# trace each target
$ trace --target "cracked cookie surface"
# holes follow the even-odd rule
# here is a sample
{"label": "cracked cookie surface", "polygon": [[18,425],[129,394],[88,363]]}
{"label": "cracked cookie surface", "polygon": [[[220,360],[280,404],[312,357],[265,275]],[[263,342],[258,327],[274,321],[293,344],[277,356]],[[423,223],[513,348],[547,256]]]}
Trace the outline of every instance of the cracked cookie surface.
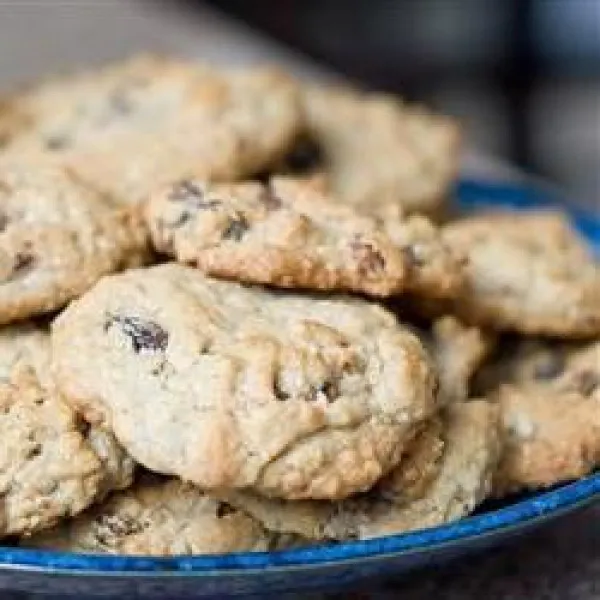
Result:
{"label": "cracked cookie surface", "polygon": [[295,296],[208,278],[192,268],[171,264],[107,277],[59,316],[53,328],[53,363],[59,390],[93,422],[103,422],[137,461],[154,471],[178,475],[206,489],[250,488],[275,497],[336,499],[367,489],[395,466],[415,429],[435,411],[435,377],[427,355],[419,341],[382,308],[359,299]]}
{"label": "cracked cookie surface", "polygon": [[[124,202],[135,203],[144,200],[153,189],[174,179],[196,175],[212,178],[233,179],[258,171],[285,151],[295,136],[300,122],[300,114],[296,86],[288,77],[273,69],[264,69],[221,71],[202,65],[159,56],[142,55],[96,70],[50,80],[15,96],[5,109],[5,121],[11,123],[9,107],[13,106],[15,127],[6,127],[7,149],[12,152],[41,152],[72,168],[80,178]],[[0,135],[2,131],[2,117],[0,113]]]}
{"label": "cracked cookie surface", "polygon": [[438,229],[424,217],[415,217],[387,222],[363,215],[350,206],[340,203],[311,183],[277,177],[268,186],[257,182],[230,184],[211,184],[196,180],[178,182],[153,195],[146,209],[146,215],[156,249],[196,266],[207,274],[246,282],[268,284],[279,287],[353,291],[375,296],[389,296],[407,292],[434,298],[458,295],[464,278],[464,264],[460,257],[443,243]]}
{"label": "cracked cookie surface", "polygon": [[500,450],[498,431],[498,410],[486,401],[473,401],[468,403],[458,403],[448,407],[442,423],[435,421],[420,434],[408,448],[400,464],[374,488],[365,494],[335,503],[308,501],[291,502],[262,498],[254,494],[235,493],[225,497],[232,503],[242,508],[257,518],[269,530],[297,535],[316,540],[330,539],[337,540],[370,538],[438,525],[464,516],[473,510],[489,493]]}
{"label": "cracked cookie surface", "polygon": [[108,199],[82,183],[71,173],[44,160],[4,158],[0,162],[0,323],[4,324],[31,316],[51,312],[60,308],[87,289],[102,275],[142,263],[147,253],[147,235],[140,216],[129,209],[115,208]]}

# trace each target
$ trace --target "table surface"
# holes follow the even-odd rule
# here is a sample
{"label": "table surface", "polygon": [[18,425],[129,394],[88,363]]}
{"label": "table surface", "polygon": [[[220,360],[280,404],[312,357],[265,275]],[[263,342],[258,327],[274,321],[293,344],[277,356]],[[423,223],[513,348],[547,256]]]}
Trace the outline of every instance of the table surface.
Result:
{"label": "table surface", "polygon": [[[81,64],[92,64],[120,57],[137,50],[161,50],[205,59],[212,62],[241,65],[268,61],[282,64],[301,76],[326,80],[337,79],[334,75],[294,53],[258,36],[246,27],[231,23],[210,10],[187,12],[177,3],[161,3],[150,0],[92,0],[40,2],[24,0],[0,0],[0,87],[6,87],[47,73]],[[481,600],[508,600],[526,598],[530,600],[598,600],[600,596],[600,505],[548,527],[510,547],[496,550],[443,568],[414,575],[401,581],[381,582],[381,587],[343,595],[310,596],[312,600],[343,598],[390,600],[401,596],[403,600]],[[515,171],[498,162],[469,152],[463,161],[466,173],[506,178],[515,177]],[[598,208],[596,198],[590,208]],[[3,600],[11,600],[10,596],[2,595]]]}

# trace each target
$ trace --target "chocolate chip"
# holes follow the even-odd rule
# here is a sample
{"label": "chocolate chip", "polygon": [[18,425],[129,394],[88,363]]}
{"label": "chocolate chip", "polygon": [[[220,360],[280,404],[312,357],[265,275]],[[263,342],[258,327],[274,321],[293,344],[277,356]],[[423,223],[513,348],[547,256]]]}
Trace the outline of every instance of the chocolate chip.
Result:
{"label": "chocolate chip", "polygon": [[357,261],[359,273],[364,276],[382,272],[385,267],[385,260],[381,253],[370,243],[357,240],[352,242],[351,247],[354,258]]}
{"label": "chocolate chip", "polygon": [[0,233],[4,231],[7,227],[9,222],[8,216],[3,213],[0,212]]}
{"label": "chocolate chip", "polygon": [[325,162],[322,148],[316,141],[308,137],[304,137],[299,139],[284,160],[286,169],[294,173],[306,173],[314,170]]}
{"label": "chocolate chip", "polygon": [[229,239],[240,242],[244,235],[249,228],[249,224],[246,218],[240,213],[236,213],[235,217],[231,217],[227,227],[222,234],[222,239]]}
{"label": "chocolate chip", "polygon": [[237,512],[236,509],[229,504],[225,502],[218,502],[216,510],[216,514],[217,518],[222,518],[228,515],[234,514]]}
{"label": "chocolate chip", "polygon": [[133,349],[136,353],[143,351],[165,351],[168,344],[168,333],[159,325],[153,322],[142,319],[138,317],[131,317],[115,315],[110,316],[105,326],[105,330],[116,324],[124,334],[130,338]]}
{"label": "chocolate chip", "polygon": [[565,366],[563,357],[558,354],[551,354],[542,362],[534,367],[534,378],[538,380],[550,380],[555,378],[561,374]]}

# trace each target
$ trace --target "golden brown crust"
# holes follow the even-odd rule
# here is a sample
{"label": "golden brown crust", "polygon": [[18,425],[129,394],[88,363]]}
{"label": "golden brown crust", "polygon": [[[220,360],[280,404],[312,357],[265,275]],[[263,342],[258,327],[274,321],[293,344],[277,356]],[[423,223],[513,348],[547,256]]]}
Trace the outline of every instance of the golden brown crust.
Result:
{"label": "golden brown crust", "polygon": [[433,370],[421,344],[384,309],[358,299],[286,295],[207,278],[194,269],[171,264],[106,278],[90,292],[70,306],[55,322],[53,333],[53,359],[57,384],[67,400],[83,410],[89,419],[103,421],[135,459],[154,471],[178,475],[207,489],[252,488],[269,495],[291,498],[341,498],[369,488],[399,461],[403,447],[418,426],[435,411]]}
{"label": "golden brown crust", "polygon": [[375,296],[387,296],[407,291],[432,297],[456,296],[463,282],[463,263],[441,240],[438,229],[423,217],[385,222],[359,214],[354,208],[337,202],[312,183],[279,178],[267,186],[256,182],[233,184],[211,184],[197,180],[178,182],[154,194],[145,210],[155,248],[184,262],[192,263],[205,273],[235,280],[291,288],[356,291]]}
{"label": "golden brown crust", "polygon": [[75,552],[133,555],[164,556],[194,554],[207,554],[270,549],[271,537],[251,517],[223,502],[213,499],[194,487],[176,480],[162,480],[148,476],[139,481],[130,489],[113,495],[105,502],[87,511],[68,523],[23,541],[27,547],[45,548]]}
{"label": "golden brown crust", "polygon": [[600,334],[600,267],[562,214],[548,211],[532,211],[517,213],[495,213],[471,216],[449,224],[443,229],[444,239],[448,245],[467,255],[467,283],[463,295],[452,304],[452,310],[469,322],[501,330],[511,330],[526,334],[541,334],[568,338],[593,337]]}
{"label": "golden brown crust", "polygon": [[307,135],[320,146],[323,157],[322,173],[333,192],[345,202],[356,206],[366,213],[384,217],[390,206],[397,206],[407,213],[436,214],[441,211],[457,173],[460,150],[460,132],[456,123],[448,118],[435,115],[420,107],[406,104],[397,98],[381,94],[366,94],[346,88],[320,88],[308,86],[303,89],[302,96],[307,123]]}
{"label": "golden brown crust", "polygon": [[4,157],[0,165],[0,324],[54,311],[85,291],[104,274],[141,264],[147,257],[147,234],[139,214],[132,209],[116,208],[107,198],[80,182],[72,173],[45,160]]}
{"label": "golden brown crust", "polygon": [[300,109],[296,86],[290,78],[272,68],[221,72],[206,66],[159,56],[141,55],[100,69],[48,80],[27,90],[13,99],[14,110],[26,117],[23,126],[14,128],[9,147],[11,152],[45,154],[70,167],[81,179],[127,203],[141,202],[156,187],[178,178],[195,176],[229,179],[252,174],[287,150],[300,124]]}

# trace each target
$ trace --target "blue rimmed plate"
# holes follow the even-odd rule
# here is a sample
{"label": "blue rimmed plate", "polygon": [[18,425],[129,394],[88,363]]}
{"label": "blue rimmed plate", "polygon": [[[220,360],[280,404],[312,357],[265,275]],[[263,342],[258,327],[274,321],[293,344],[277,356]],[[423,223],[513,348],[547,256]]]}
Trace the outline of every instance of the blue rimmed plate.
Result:
{"label": "blue rimmed plate", "polygon": [[[90,556],[5,547],[0,547],[0,598],[4,597],[1,590],[41,592],[61,597],[71,594],[83,598],[101,595],[123,599],[131,595],[147,598],[219,598],[253,593],[262,598],[288,591],[337,587],[362,579],[401,573],[417,567],[439,563],[459,555],[493,545],[600,499],[600,472],[581,480],[546,491],[484,507],[475,515],[450,524],[425,530],[370,540],[272,553],[240,553],[227,555],[168,558],[160,559],[137,557]],[[460,209],[469,211],[484,207],[502,206],[519,210],[553,204],[554,199],[534,188],[465,180],[458,185],[457,202]],[[572,212],[573,221],[596,249],[600,249],[600,218]]]}

